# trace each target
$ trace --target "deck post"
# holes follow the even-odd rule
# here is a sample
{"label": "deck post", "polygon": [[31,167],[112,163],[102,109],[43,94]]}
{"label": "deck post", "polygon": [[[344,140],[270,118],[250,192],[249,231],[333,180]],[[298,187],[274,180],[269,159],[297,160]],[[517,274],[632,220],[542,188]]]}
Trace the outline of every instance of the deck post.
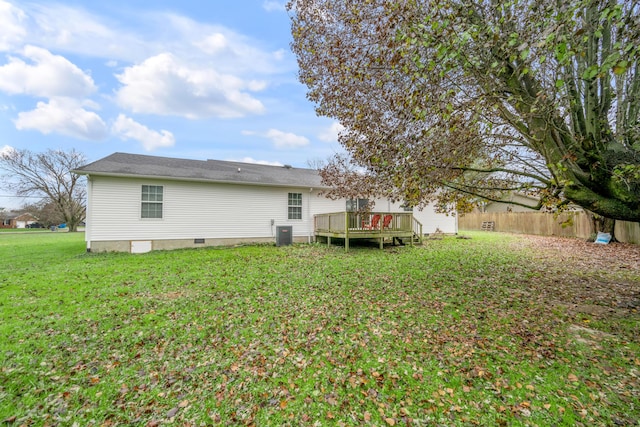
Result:
{"label": "deck post", "polygon": [[345,225],[344,223],[345,229],[345,252],[348,252],[349,248],[349,212],[345,212]]}
{"label": "deck post", "polygon": [[380,248],[382,251],[383,247],[384,237],[380,237]]}

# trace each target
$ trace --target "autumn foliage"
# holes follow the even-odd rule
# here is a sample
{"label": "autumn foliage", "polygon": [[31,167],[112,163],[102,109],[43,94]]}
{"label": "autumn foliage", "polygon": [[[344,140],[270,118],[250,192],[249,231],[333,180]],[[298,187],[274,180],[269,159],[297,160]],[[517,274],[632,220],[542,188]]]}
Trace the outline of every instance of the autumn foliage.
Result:
{"label": "autumn foliage", "polygon": [[339,197],[355,194],[388,196],[417,206],[438,199],[442,208],[470,200],[498,200],[510,191],[534,194],[540,198],[539,208],[546,206],[561,207],[570,201],[604,217],[640,222],[640,83],[639,64],[640,16],[638,2],[581,0],[558,2],[547,0],[518,0],[507,2],[455,0],[390,1],[380,0],[301,0],[290,2],[293,44],[300,68],[300,79],[308,88],[308,98],[316,104],[318,114],[337,119],[345,128],[339,138],[348,155],[335,159],[322,171],[325,182],[336,187],[332,195]]}

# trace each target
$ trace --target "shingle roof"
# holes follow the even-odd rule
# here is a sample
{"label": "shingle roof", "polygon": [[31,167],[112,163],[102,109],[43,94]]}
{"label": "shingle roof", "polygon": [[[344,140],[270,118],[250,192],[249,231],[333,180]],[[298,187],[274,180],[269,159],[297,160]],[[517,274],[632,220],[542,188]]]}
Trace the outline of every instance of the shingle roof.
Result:
{"label": "shingle roof", "polygon": [[183,180],[221,182],[227,183],[319,188],[323,187],[318,171],[311,169],[297,168],[215,160],[208,160],[204,161],[162,157],[123,153],[116,153],[74,170],[74,173],[85,175],[160,178]]}

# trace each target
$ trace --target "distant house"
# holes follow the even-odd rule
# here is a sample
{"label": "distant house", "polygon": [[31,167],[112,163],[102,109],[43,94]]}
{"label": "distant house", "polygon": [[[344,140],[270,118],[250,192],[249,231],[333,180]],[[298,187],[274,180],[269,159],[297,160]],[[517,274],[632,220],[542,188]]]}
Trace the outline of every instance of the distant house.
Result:
{"label": "distant house", "polygon": [[[488,201],[481,203],[478,209],[482,213],[505,212],[535,212],[539,210],[533,208],[539,203],[539,199],[536,197],[520,193],[513,192],[508,194],[499,202],[488,202]],[[532,206],[529,208],[525,206]]]}
{"label": "distant house", "polygon": [[[152,250],[237,244],[249,242],[274,242],[278,226],[291,226],[293,241],[310,242],[315,240],[314,219],[315,215],[352,210],[355,202],[346,200],[331,200],[319,194],[324,188],[316,170],[213,160],[202,161],[120,153],[114,154],[73,171],[88,177],[88,195],[85,233],[88,251],[100,252],[105,251],[145,252]],[[413,217],[422,224],[423,233],[432,233],[438,229],[446,233],[457,233],[457,218],[436,213],[432,208],[413,212]],[[375,211],[406,212],[400,204],[387,201],[375,201]]]}
{"label": "distant house", "polygon": [[[540,200],[539,198],[534,196],[516,192],[511,192],[504,196],[501,201],[494,202],[487,201],[480,203],[476,212],[485,213],[514,212],[553,212],[556,208],[552,206],[539,209],[535,209]],[[572,203],[564,207],[565,210],[578,211],[582,211],[582,208]]]}
{"label": "distant house", "polygon": [[2,211],[0,214],[0,228],[9,228],[14,229],[25,228],[29,225],[37,222],[37,218],[32,215],[28,213],[8,211]]}

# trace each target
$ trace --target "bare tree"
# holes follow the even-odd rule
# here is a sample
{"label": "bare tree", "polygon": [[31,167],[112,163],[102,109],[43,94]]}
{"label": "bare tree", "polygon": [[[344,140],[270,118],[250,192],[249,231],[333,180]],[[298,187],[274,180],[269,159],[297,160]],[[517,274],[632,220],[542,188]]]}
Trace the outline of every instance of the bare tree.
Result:
{"label": "bare tree", "polygon": [[84,177],[72,173],[71,171],[87,163],[86,158],[83,154],[74,150],[67,152],[59,150],[48,150],[43,153],[34,153],[26,149],[20,150],[12,149],[0,155],[0,169],[6,172],[3,176],[5,185],[19,196],[36,196],[42,198],[41,202],[43,205],[52,204],[56,211],[67,225],[70,231],[77,231],[77,226],[85,218],[86,204],[86,187]]}
{"label": "bare tree", "polygon": [[637,0],[516,0],[505,2],[490,0],[417,0],[392,2],[385,0],[293,0],[288,4],[292,20],[293,50],[298,59],[301,81],[309,87],[308,98],[316,103],[318,114],[339,120],[345,128],[339,139],[359,172],[354,175],[340,158],[323,169],[322,175],[326,184],[335,185],[336,193],[374,193],[406,200],[413,205],[439,200],[443,208],[473,197],[499,201],[507,191],[533,193],[541,197],[539,208],[571,202],[607,218],[640,222],[640,6]]}
{"label": "bare tree", "polygon": [[311,158],[307,159],[306,163],[309,168],[316,170],[320,170],[325,166],[326,166],[328,162],[331,159],[326,159],[326,160],[319,157],[314,157],[316,158]]}

